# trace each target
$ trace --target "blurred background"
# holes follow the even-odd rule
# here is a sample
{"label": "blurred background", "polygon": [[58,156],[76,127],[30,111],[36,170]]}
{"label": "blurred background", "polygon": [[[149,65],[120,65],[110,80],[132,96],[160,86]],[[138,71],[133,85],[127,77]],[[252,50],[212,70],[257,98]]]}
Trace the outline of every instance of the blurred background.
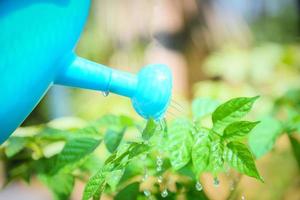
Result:
{"label": "blurred background", "polygon": [[[252,115],[257,118],[269,112],[272,108],[274,99],[284,95],[287,90],[300,87],[300,0],[246,0],[242,1],[238,0],[93,0],[88,21],[76,49],[77,54],[85,58],[116,68],[134,73],[138,72],[141,67],[150,63],[165,63],[172,69],[174,80],[173,99],[181,105],[186,112],[176,112],[170,108],[166,117],[171,119],[178,116],[189,114],[191,109],[190,103],[193,98],[200,97],[210,97],[223,101],[236,96],[261,96]],[[125,114],[139,118],[132,108],[128,99],[112,94],[105,97],[99,92],[55,86],[49,92],[22,126],[34,125],[47,122],[58,117],[76,117],[88,120],[93,120],[106,113]],[[258,160],[258,167],[265,179],[265,185],[246,177],[242,178],[240,186],[246,199],[300,199],[300,181],[299,170],[286,137],[281,137],[276,143],[276,147],[274,151]],[[212,187],[208,193],[212,199],[224,199],[227,194],[221,187],[217,189]],[[4,195],[12,192],[9,188],[1,193]]]}

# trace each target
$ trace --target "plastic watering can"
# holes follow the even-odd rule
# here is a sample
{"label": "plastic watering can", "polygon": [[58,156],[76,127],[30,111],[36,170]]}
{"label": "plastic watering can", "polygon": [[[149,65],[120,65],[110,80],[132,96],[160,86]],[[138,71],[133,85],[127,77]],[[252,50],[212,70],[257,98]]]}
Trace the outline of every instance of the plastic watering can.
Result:
{"label": "plastic watering can", "polygon": [[7,139],[12,132],[20,125],[37,104],[50,87],[54,84],[64,85],[69,86],[115,93],[130,98],[134,108],[138,114],[145,118],[153,118],[158,119],[163,116],[168,106],[170,100],[172,84],[172,78],[170,70],[165,65],[159,64],[154,64],[146,66],[136,75],[120,71],[89,61],[74,54],[74,48],[82,31],[88,15],[90,4],[90,0],[0,0],[0,144]]}

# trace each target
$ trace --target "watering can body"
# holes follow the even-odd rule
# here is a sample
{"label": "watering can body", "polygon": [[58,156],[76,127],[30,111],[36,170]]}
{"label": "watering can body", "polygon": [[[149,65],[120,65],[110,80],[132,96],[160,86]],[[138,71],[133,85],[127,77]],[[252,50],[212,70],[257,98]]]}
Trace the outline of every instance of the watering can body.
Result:
{"label": "watering can body", "polygon": [[[143,88],[148,87],[146,83],[142,84],[140,79],[156,79],[152,76],[160,76],[166,73],[168,74],[161,82],[166,81],[170,82],[170,73],[165,66],[151,66],[151,70],[142,70],[139,76],[135,76],[125,72],[116,71],[103,65],[97,64],[76,56],[73,51],[82,31],[89,12],[90,0],[1,0],[0,3],[0,145],[20,125],[37,104],[52,84],[58,84],[97,90],[110,91],[131,98],[135,108],[139,114],[149,117],[155,116],[148,113],[154,105],[148,102],[153,98],[146,94]],[[158,94],[161,110],[156,116],[160,116],[165,109],[170,96],[171,84],[165,89]],[[147,106],[146,110],[138,107]]]}

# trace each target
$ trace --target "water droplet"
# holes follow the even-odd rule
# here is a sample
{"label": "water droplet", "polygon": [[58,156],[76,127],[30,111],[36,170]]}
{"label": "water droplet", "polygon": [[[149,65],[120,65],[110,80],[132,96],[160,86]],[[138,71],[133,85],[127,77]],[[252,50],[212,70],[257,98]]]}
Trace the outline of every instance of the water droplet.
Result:
{"label": "water droplet", "polygon": [[157,156],[157,161],[156,162],[157,166],[162,166],[163,165],[163,161],[161,157],[159,156]]}
{"label": "water droplet", "polygon": [[102,93],[104,97],[107,97],[109,95],[109,91],[103,91]]}
{"label": "water droplet", "polygon": [[157,178],[158,183],[162,183],[163,181],[163,177],[162,176],[158,176],[158,180]]}
{"label": "water droplet", "polygon": [[168,196],[168,191],[169,190],[165,189],[161,192],[161,196],[164,198]]}
{"label": "water droplet", "polygon": [[162,171],[162,167],[160,166],[159,165],[156,169],[157,173],[158,172]]}
{"label": "water droplet", "polygon": [[217,187],[219,186],[220,182],[216,176],[213,181],[214,186]]}
{"label": "water droplet", "polygon": [[195,187],[197,191],[201,191],[203,189],[202,185],[198,180],[195,186]]}
{"label": "water droplet", "polygon": [[142,180],[144,183],[148,178],[149,176],[147,172],[145,172],[143,177]]}
{"label": "water droplet", "polygon": [[143,192],[146,197],[149,197],[151,194],[152,193],[148,190],[144,190]]}
{"label": "water droplet", "polygon": [[243,197],[242,195],[241,200],[245,200],[246,199],[244,195]]}
{"label": "water droplet", "polygon": [[235,186],[235,185],[234,181],[231,181],[230,184],[230,190],[233,191]]}

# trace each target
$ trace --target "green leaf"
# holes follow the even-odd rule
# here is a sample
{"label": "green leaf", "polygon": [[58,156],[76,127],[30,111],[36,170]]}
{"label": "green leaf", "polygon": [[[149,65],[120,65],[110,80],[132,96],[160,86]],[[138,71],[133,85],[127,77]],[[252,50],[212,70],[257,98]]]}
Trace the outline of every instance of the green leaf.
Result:
{"label": "green leaf", "polygon": [[253,157],[250,151],[248,150],[247,146],[241,143],[237,142],[231,142],[227,144],[227,147],[224,155],[225,159],[229,165],[241,173],[253,177],[262,181],[263,180],[262,178],[259,174],[255,165],[255,162]]}
{"label": "green leaf", "polygon": [[137,199],[139,192],[139,183],[137,182],[133,182],[135,183],[132,183],[128,185],[124,188],[115,196],[114,200],[132,200]]}
{"label": "green leaf", "polygon": [[259,124],[253,129],[249,135],[248,142],[251,150],[257,159],[269,152],[273,147],[275,142],[278,137],[282,132],[282,127],[280,122],[274,118],[269,116],[263,118]]}
{"label": "green leaf", "polygon": [[214,174],[215,175],[219,172],[224,170],[224,160],[223,156],[224,152],[224,146],[222,142],[221,144],[220,138],[216,140],[212,140],[212,141],[210,145],[210,152],[209,165],[208,170]]}
{"label": "green leaf", "polygon": [[95,196],[99,196],[99,193],[102,193],[102,190],[106,187],[102,187],[105,182],[106,176],[109,171],[111,171],[112,167],[111,165],[107,165],[102,168],[94,175],[89,179],[85,187],[83,194],[82,200],[88,200],[93,197]]}
{"label": "green leaf", "polygon": [[123,129],[108,129],[104,137],[104,142],[109,152],[114,152],[118,147],[124,135],[125,131],[124,127]]}
{"label": "green leaf", "polygon": [[285,122],[285,129],[288,134],[291,134],[297,132],[295,133],[300,133],[300,114],[297,113],[295,116],[290,117],[290,118],[287,122],[286,124]]}
{"label": "green leaf", "polygon": [[239,139],[247,135],[259,122],[242,121],[238,121],[230,124],[226,127],[224,131],[223,138],[229,140],[234,140]]}
{"label": "green leaf", "polygon": [[212,115],[212,119],[214,127],[213,126],[214,130],[218,131],[222,129],[231,123],[237,120],[238,120],[247,114],[251,109],[258,96],[250,98],[245,97],[235,98],[228,101],[221,105],[214,111]]}
{"label": "green leaf", "polygon": [[132,148],[130,150],[129,155],[129,159],[133,158],[140,155],[141,154],[149,150],[149,146],[144,144],[145,143],[132,143],[131,146],[132,144]]}
{"label": "green leaf", "polygon": [[197,140],[192,149],[192,157],[193,165],[196,170],[197,173],[200,174],[206,171],[209,165],[210,153],[210,142],[211,142],[208,136],[209,132],[209,131],[205,129],[202,129],[199,131],[203,132]]}
{"label": "green leaf", "polygon": [[147,122],[146,126],[142,133],[142,136],[144,140],[148,140],[152,137],[156,130],[156,126],[157,126],[154,120],[153,119],[149,119]]}
{"label": "green leaf", "polygon": [[292,149],[297,162],[299,169],[300,167],[300,144],[299,140],[295,137],[291,135],[289,135],[289,139],[291,143]]}
{"label": "green leaf", "polygon": [[190,161],[191,157],[191,151],[193,143],[192,130],[192,124],[186,119],[178,119],[172,122],[168,132],[168,146],[169,158],[174,169],[177,170],[184,166]]}
{"label": "green leaf", "polygon": [[120,181],[124,173],[124,169],[118,169],[120,170],[115,170],[108,173],[106,177],[106,183],[111,187],[112,191],[115,191],[116,189],[116,187]]}
{"label": "green leaf", "polygon": [[69,140],[64,147],[62,151],[55,159],[54,163],[55,163],[52,173],[55,173],[67,165],[72,164],[79,161],[83,158],[88,155],[95,150],[98,145],[100,144],[101,140],[97,140],[90,138],[76,138]]}
{"label": "green leaf", "polygon": [[93,200],[100,200],[102,193],[104,190],[106,186],[106,183],[104,182],[101,184],[100,185],[98,189],[97,189],[93,196]]}
{"label": "green leaf", "polygon": [[59,200],[64,200],[69,199],[71,194],[73,190],[75,181],[73,176],[70,174],[66,174],[60,173],[53,176],[41,175],[39,175],[39,179],[53,192],[54,198],[54,199]]}
{"label": "green leaf", "polygon": [[198,120],[199,119],[207,115],[212,113],[217,107],[219,105],[218,101],[215,100],[210,98],[198,98],[194,100],[193,99],[192,105],[192,109],[193,117]]}
{"label": "green leaf", "polygon": [[27,142],[27,138],[23,137],[10,137],[7,143],[7,146],[5,148],[5,153],[8,158],[12,157],[21,151],[25,146]]}
{"label": "green leaf", "polygon": [[122,128],[131,127],[135,125],[134,120],[126,116],[120,115],[122,116],[118,116],[109,114],[102,117],[100,119],[93,123],[94,126],[99,127],[117,127]]}

